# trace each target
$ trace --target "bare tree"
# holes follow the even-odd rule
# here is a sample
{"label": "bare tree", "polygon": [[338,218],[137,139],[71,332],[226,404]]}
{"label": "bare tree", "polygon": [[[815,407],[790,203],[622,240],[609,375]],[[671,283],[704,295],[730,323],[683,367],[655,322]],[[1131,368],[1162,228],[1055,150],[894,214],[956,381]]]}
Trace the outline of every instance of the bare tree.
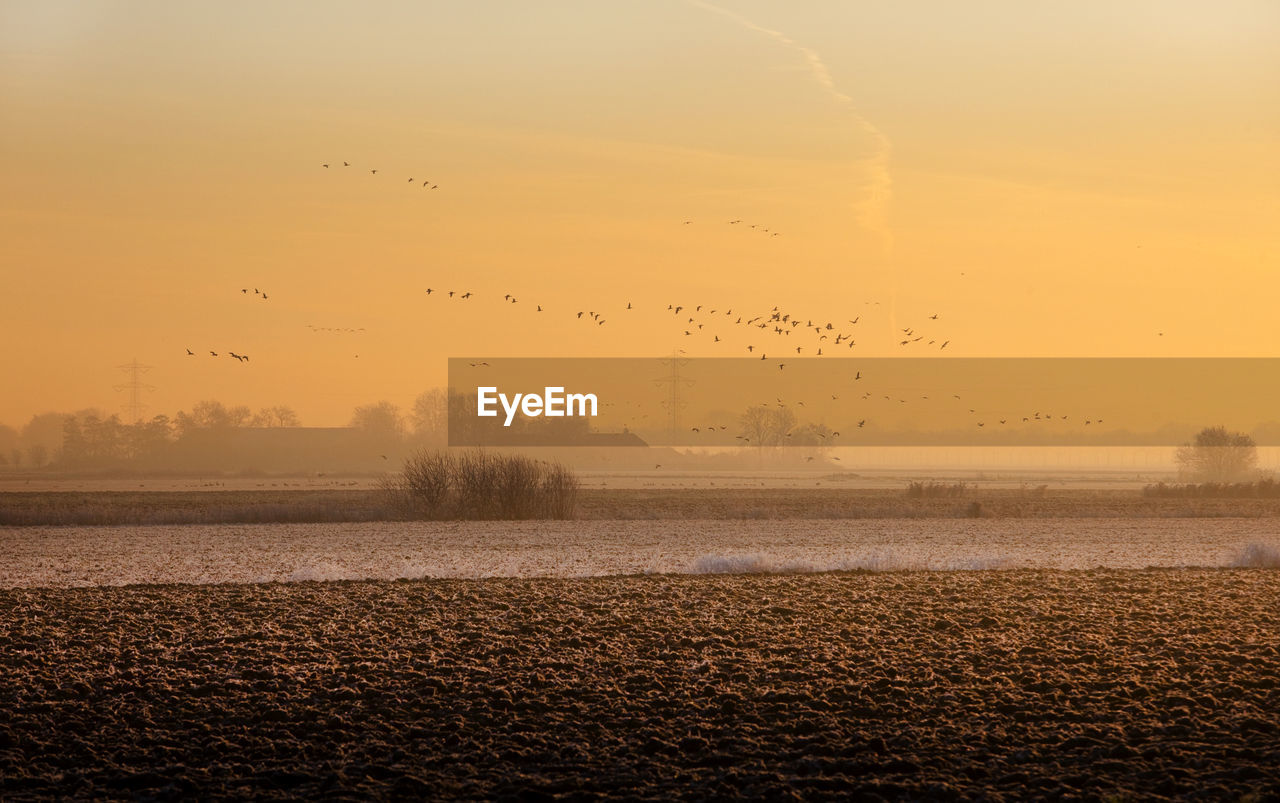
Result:
{"label": "bare tree", "polygon": [[447,427],[449,407],[448,395],[445,389],[436,387],[421,394],[415,399],[409,418],[415,439],[420,442],[444,443],[447,439]]}
{"label": "bare tree", "polygon": [[390,402],[384,400],[375,404],[359,406],[353,412],[350,426],[363,430],[369,435],[390,436],[400,436],[404,430],[404,422],[398,407]]}
{"label": "bare tree", "polygon": [[181,435],[193,429],[222,429],[246,426],[252,418],[250,408],[242,405],[229,408],[215,400],[206,400],[194,404],[191,413],[179,411],[175,419],[176,427]]}
{"label": "bare tree", "polygon": [[42,466],[47,462],[49,451],[47,447],[42,443],[35,443],[28,447],[27,452],[27,457],[29,462],[32,467],[38,467]]}
{"label": "bare tree", "polygon": [[741,436],[747,439],[747,444],[755,446],[777,446],[782,443],[786,435],[796,424],[796,416],[787,406],[775,407],[763,405],[757,405],[747,409],[739,419],[739,427]]}
{"label": "bare tree", "polygon": [[297,427],[301,425],[296,413],[292,408],[282,405],[261,408],[251,421],[251,426],[258,427]]}
{"label": "bare tree", "polygon": [[1179,467],[1180,475],[1186,479],[1198,482],[1230,482],[1240,480],[1255,469],[1257,462],[1257,451],[1255,441],[1245,433],[1228,431],[1224,426],[1204,428],[1197,434],[1193,443],[1180,447],[1175,454],[1175,461]]}

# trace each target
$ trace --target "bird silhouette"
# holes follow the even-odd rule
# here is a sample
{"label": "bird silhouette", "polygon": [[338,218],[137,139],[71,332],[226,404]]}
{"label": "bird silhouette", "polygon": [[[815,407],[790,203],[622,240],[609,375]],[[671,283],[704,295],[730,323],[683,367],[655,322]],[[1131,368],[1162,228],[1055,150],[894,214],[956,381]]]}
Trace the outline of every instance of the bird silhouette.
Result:
{"label": "bird silhouette", "polygon": [[188,356],[194,356],[194,352],[192,352],[188,347],[186,350]]}

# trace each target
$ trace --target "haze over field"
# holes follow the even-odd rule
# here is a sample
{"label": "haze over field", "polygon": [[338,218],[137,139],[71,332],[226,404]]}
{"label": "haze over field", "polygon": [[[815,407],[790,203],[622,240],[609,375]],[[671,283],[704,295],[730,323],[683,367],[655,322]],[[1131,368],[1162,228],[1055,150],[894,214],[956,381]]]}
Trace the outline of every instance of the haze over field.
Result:
{"label": "haze over field", "polygon": [[212,397],[256,408],[289,403],[307,425],[345,425],[354,406],[386,398],[406,408],[423,389],[444,384],[448,356],[656,356],[682,347],[692,356],[746,356],[755,333],[740,327],[694,330],[668,304],[768,315],[774,305],[807,319],[836,322],[857,344],[841,356],[1273,356],[1280,173],[1280,7],[1270,1],[1085,3],[1055,9],[1012,2],[784,5],[755,2],[388,4],[370,9],[334,2],[203,5],[40,2],[0,7],[0,146],[8,156],[0,200],[5,304],[0,421],[17,425],[46,410],[121,409],[121,363],[148,364],[147,414],[171,413]]}

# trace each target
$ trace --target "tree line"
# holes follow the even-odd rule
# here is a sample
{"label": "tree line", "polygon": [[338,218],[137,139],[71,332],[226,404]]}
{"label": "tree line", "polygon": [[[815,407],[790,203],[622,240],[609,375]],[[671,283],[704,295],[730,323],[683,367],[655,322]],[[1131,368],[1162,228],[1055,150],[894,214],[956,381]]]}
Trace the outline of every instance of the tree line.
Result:
{"label": "tree line", "polygon": [[[254,411],[245,405],[228,405],[216,400],[204,400],[171,417],[163,414],[131,423],[122,421],[119,415],[107,415],[93,408],[69,413],[45,413],[36,415],[20,429],[0,424],[0,470],[42,469],[79,470],[165,468],[171,456],[185,444],[208,442],[211,436],[241,429],[277,429],[302,427],[298,414],[287,405],[266,406]],[[369,441],[385,449],[400,444],[406,446],[439,446],[445,443],[446,395],[442,389],[434,389],[419,395],[407,413],[388,400],[355,407],[347,426],[360,431]]]}

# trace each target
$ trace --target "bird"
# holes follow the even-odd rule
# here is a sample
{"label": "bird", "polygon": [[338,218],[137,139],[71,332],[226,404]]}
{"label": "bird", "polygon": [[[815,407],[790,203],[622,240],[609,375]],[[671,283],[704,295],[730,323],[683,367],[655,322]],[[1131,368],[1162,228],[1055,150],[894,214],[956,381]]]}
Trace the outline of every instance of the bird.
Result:
{"label": "bird", "polygon": [[209,352],[211,356],[217,357],[218,355],[218,353],[212,350]]}
{"label": "bird", "polygon": [[329,164],[326,163],[322,165],[322,167],[327,168],[329,167]]}
{"label": "bird", "polygon": [[349,164],[349,162],[344,161],[343,164],[344,168],[345,167],[351,166]]}
{"label": "bird", "polygon": [[427,287],[426,292],[428,295],[432,294],[433,290],[432,288],[428,288]]}
{"label": "bird", "polygon": [[378,169],[371,169],[371,174],[376,174],[377,170]]}
{"label": "bird", "polygon": [[194,352],[192,352],[188,347],[186,350],[188,356],[194,356]]}

